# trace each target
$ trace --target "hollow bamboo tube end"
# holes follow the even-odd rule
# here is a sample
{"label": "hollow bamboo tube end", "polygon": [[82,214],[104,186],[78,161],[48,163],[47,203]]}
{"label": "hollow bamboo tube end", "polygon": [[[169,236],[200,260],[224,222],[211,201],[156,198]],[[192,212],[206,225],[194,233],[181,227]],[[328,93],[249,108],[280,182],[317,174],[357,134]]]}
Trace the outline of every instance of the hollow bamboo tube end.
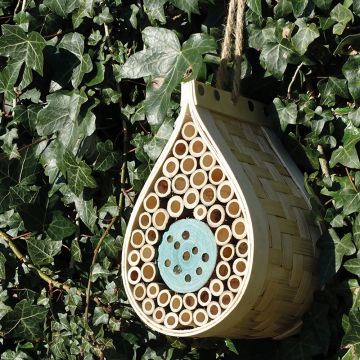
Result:
{"label": "hollow bamboo tube end", "polygon": [[199,305],[203,306],[207,306],[211,301],[212,297],[212,295],[210,291],[207,287],[202,287],[198,292],[198,297],[197,295]]}
{"label": "hollow bamboo tube end", "polygon": [[181,296],[176,294],[171,297],[170,304],[170,308],[172,312],[176,312],[175,313],[180,311],[182,307],[183,303],[182,298]]}
{"label": "hollow bamboo tube end", "polygon": [[232,260],[234,258],[235,254],[235,249],[234,245],[230,244],[226,244],[222,246],[220,250],[220,256],[222,260],[227,261],[227,262]]}
{"label": "hollow bamboo tube end", "polygon": [[208,180],[208,176],[205,170],[201,169],[197,169],[191,174],[190,179],[190,183],[191,187],[199,190],[203,188],[206,184]]}
{"label": "hollow bamboo tube end", "polygon": [[217,185],[218,185],[225,180],[225,175],[221,166],[217,165],[216,164],[209,172],[209,180],[212,184]]}
{"label": "hollow bamboo tube end", "polygon": [[216,162],[216,160],[212,153],[210,152],[206,152],[201,156],[200,161],[200,166],[203,170],[208,171],[215,166]]}
{"label": "hollow bamboo tube end", "polygon": [[197,131],[193,122],[186,122],[183,126],[181,132],[183,139],[187,140],[185,141],[190,141],[196,137],[197,135]]}
{"label": "hollow bamboo tube end", "polygon": [[133,291],[133,295],[136,301],[142,301],[146,296],[146,288],[144,284],[142,283],[137,283],[134,287]]}
{"label": "hollow bamboo tube end", "polygon": [[159,240],[159,234],[157,229],[153,227],[151,227],[147,229],[145,233],[145,241],[150,245],[156,245]]}
{"label": "hollow bamboo tube end", "polygon": [[184,326],[188,326],[192,325],[193,319],[193,315],[192,311],[188,310],[189,309],[185,309],[181,311],[179,315],[179,323]]}
{"label": "hollow bamboo tube end", "polygon": [[167,211],[172,218],[177,218],[183,213],[184,207],[184,202],[182,198],[180,196],[176,195],[177,196],[173,196],[168,200],[167,207]]}
{"label": "hollow bamboo tube end", "polygon": [[216,189],[214,185],[210,184],[205,184],[207,185],[203,186],[200,192],[200,201],[206,206],[210,206],[214,204],[216,200]]}
{"label": "hollow bamboo tube end", "polygon": [[247,257],[248,253],[248,241],[245,239],[238,241],[236,245],[236,255],[239,257]]}
{"label": "hollow bamboo tube end", "polygon": [[161,324],[163,323],[166,315],[164,308],[160,307],[158,307],[154,309],[153,315],[153,319],[156,323]]}
{"label": "hollow bamboo tube end", "polygon": [[188,155],[182,159],[180,165],[180,169],[182,173],[188,175],[192,174],[195,170],[197,166],[197,162],[195,158],[193,156],[189,155]]}
{"label": "hollow bamboo tube end", "polygon": [[139,264],[140,260],[140,252],[137,250],[132,250],[128,255],[128,262],[130,266],[137,266]]}
{"label": "hollow bamboo tube end", "polygon": [[165,289],[164,289],[160,291],[157,297],[157,301],[158,305],[162,307],[167,307],[165,306],[169,305],[171,298],[171,294],[169,290]]}
{"label": "hollow bamboo tube end", "polygon": [[198,205],[200,198],[199,191],[193,188],[191,188],[187,190],[187,191],[184,195],[184,206],[188,209],[193,209]]}
{"label": "hollow bamboo tube end", "polygon": [[204,325],[208,322],[209,318],[207,311],[206,311],[203,309],[198,309],[194,311],[193,318],[195,325],[199,326],[203,326]]}
{"label": "hollow bamboo tube end", "polygon": [[131,235],[130,243],[133,248],[138,249],[142,247],[144,245],[145,241],[145,237],[143,231],[137,229],[133,231]]}
{"label": "hollow bamboo tube end", "polygon": [[227,282],[227,286],[229,290],[235,293],[240,289],[242,281],[242,278],[236,275],[232,275],[228,278]]}
{"label": "hollow bamboo tube end", "polygon": [[234,296],[232,292],[228,290],[226,291],[225,291],[221,294],[219,299],[219,303],[221,307],[221,308],[225,309],[230,305],[234,298]]}
{"label": "hollow bamboo tube end", "polygon": [[195,157],[199,157],[205,153],[207,149],[206,150],[206,146],[201,138],[202,137],[194,137],[196,138],[192,139],[189,145],[189,151],[191,155]]}
{"label": "hollow bamboo tube end", "polygon": [[157,274],[157,270],[155,264],[151,262],[146,262],[148,263],[144,263],[141,268],[141,276],[143,280],[144,281],[148,283],[153,281],[155,278]]}
{"label": "hollow bamboo tube end", "polygon": [[192,293],[186,293],[183,298],[183,304],[186,309],[190,310],[194,310],[197,306],[198,302],[197,301],[197,297]]}
{"label": "hollow bamboo tube end", "polygon": [[170,329],[174,329],[178,326],[179,320],[178,316],[176,313],[170,312],[171,313],[167,313],[165,317],[164,322],[165,327]]}
{"label": "hollow bamboo tube end", "polygon": [[221,294],[224,290],[224,286],[223,282],[218,279],[212,279],[209,286],[210,291],[213,296],[217,297],[221,295]]}
{"label": "hollow bamboo tube end", "polygon": [[231,274],[231,269],[229,264],[225,261],[221,261],[217,264],[216,269],[216,274],[218,278],[219,279],[223,281],[227,279],[228,279]]}
{"label": "hollow bamboo tube end", "polygon": [[207,312],[210,319],[214,319],[221,315],[221,308],[218,302],[214,301],[213,301],[209,303],[207,307]]}
{"label": "hollow bamboo tube end", "polygon": [[174,157],[169,157],[165,162],[162,168],[163,175],[169,178],[171,178],[175,176],[178,172],[179,168],[179,161],[178,159]]}
{"label": "hollow bamboo tube end", "polygon": [[218,185],[217,192],[217,197],[219,201],[223,203],[227,203],[233,198],[234,194],[234,190],[230,182],[228,181],[223,181],[222,183]]}
{"label": "hollow bamboo tube end", "polygon": [[139,281],[140,283],[141,277],[141,272],[139,268],[135,266],[131,267],[130,268],[128,271],[128,282],[132,285],[136,285]]}
{"label": "hollow bamboo tube end", "polygon": [[188,153],[189,149],[188,143],[184,140],[180,139],[176,141],[173,147],[173,154],[177,159],[181,159],[185,157]]}
{"label": "hollow bamboo tube end", "polygon": [[233,235],[236,239],[240,240],[246,237],[246,227],[244,218],[238,218],[234,220],[232,224],[232,231]]}
{"label": "hollow bamboo tube end", "polygon": [[230,227],[227,225],[221,225],[216,229],[215,234],[216,243],[220,246],[222,246],[230,242],[230,241],[232,237],[232,233]]}
{"label": "hollow bamboo tube end", "polygon": [[241,276],[245,275],[245,274],[247,270],[247,261],[243,258],[238,258],[234,261],[233,266],[233,271],[236,275]]}
{"label": "hollow bamboo tube end", "polygon": [[198,220],[202,220],[206,217],[207,213],[207,210],[205,205],[201,204],[199,205],[197,205],[194,210],[193,213],[194,218]]}
{"label": "hollow bamboo tube end", "polygon": [[140,250],[140,257],[143,262],[148,262],[152,261],[155,257],[155,249],[152,245],[146,244]]}
{"label": "hollow bamboo tube end", "polygon": [[207,216],[207,222],[210,227],[217,228],[221,225],[222,225],[225,219],[225,212],[224,208],[220,205],[217,204],[212,206],[211,207],[208,211]]}
{"label": "hollow bamboo tube end", "polygon": [[158,178],[154,186],[154,190],[157,195],[162,198],[166,197],[170,194],[171,190],[171,182],[169,178],[163,176],[163,177]]}
{"label": "hollow bamboo tube end", "polygon": [[155,304],[154,300],[149,298],[145,298],[142,303],[142,310],[144,313],[145,314],[149,316],[152,315],[155,309]]}
{"label": "hollow bamboo tube end", "polygon": [[177,174],[173,179],[171,184],[172,190],[175,194],[183,194],[188,190],[189,186],[189,179],[186,175],[182,174]]}
{"label": "hollow bamboo tube end", "polygon": [[152,222],[154,226],[157,230],[164,230],[166,227],[169,219],[169,215],[167,211],[165,209],[159,208],[152,216]]}
{"label": "hollow bamboo tube end", "polygon": [[233,218],[237,218],[239,217],[241,213],[241,209],[239,201],[237,199],[233,199],[229,201],[226,206],[226,212],[229,217]]}
{"label": "hollow bamboo tube end", "polygon": [[152,213],[156,211],[159,208],[160,204],[159,198],[157,194],[153,192],[151,192],[145,197],[144,202],[144,208],[147,212]]}
{"label": "hollow bamboo tube end", "polygon": [[[151,216],[148,212],[144,212],[139,215],[139,226],[144,230],[145,230],[151,226]],[[136,229],[135,231],[137,231]]]}

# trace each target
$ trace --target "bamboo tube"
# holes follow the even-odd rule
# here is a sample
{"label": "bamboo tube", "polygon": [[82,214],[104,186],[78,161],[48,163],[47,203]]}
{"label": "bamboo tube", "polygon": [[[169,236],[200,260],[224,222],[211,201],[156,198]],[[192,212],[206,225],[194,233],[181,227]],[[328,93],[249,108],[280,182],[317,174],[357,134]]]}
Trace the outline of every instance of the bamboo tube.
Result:
{"label": "bamboo tube", "polygon": [[168,200],[167,207],[167,211],[170,217],[174,218],[178,218],[182,213],[184,209],[184,204],[183,200],[180,196],[176,195],[177,196],[173,196]]}
{"label": "bamboo tube", "polygon": [[208,211],[207,216],[207,222],[210,227],[216,228],[220,226],[224,222],[225,218],[225,212],[224,208],[220,205],[217,204],[212,206],[211,207]]}
{"label": "bamboo tube", "polygon": [[141,272],[139,268],[135,266],[132,267],[131,266],[128,272],[128,280],[131,285],[136,285],[139,281],[140,283],[141,277]]}
{"label": "bamboo tube", "polygon": [[166,315],[164,308],[160,307],[156,307],[153,313],[153,319],[156,323],[161,324],[163,323]]}
{"label": "bamboo tube", "polygon": [[149,298],[145,298],[142,303],[142,310],[144,313],[145,314],[149,316],[152,315],[155,309],[155,304],[154,300]]}
{"label": "bamboo tube", "polygon": [[187,191],[184,195],[183,200],[185,208],[189,209],[193,209],[198,205],[200,198],[199,191],[193,188],[191,188],[187,190]]}
{"label": "bamboo tube", "polygon": [[216,267],[216,274],[217,278],[223,281],[227,279],[228,279],[231,274],[231,268],[227,261],[219,261]]}
{"label": "bamboo tube", "polygon": [[207,213],[207,210],[205,206],[206,205],[200,204],[196,206],[193,212],[193,214],[194,218],[198,220],[202,220],[206,217]]}
{"label": "bamboo tube", "polygon": [[213,156],[211,152],[206,152],[201,156],[200,161],[200,166],[203,170],[208,171],[215,166],[216,162],[216,160],[214,156]]}
{"label": "bamboo tube", "polygon": [[154,281],[155,278],[157,274],[157,269],[154,263],[150,262],[146,263],[144,263],[141,268],[141,276],[143,280],[144,281],[148,283]]}
{"label": "bamboo tube", "polygon": [[207,185],[203,186],[200,192],[200,201],[206,206],[210,206],[214,204],[216,200],[216,189],[214,185],[210,184],[205,184]]}
{"label": "bamboo tube", "polygon": [[140,257],[143,262],[149,262],[153,260],[155,256],[155,249],[152,245],[146,244],[140,250]]}
{"label": "bamboo tube", "polygon": [[229,181],[223,181],[222,183],[218,185],[217,190],[217,198],[218,198],[220,202],[227,203],[231,200],[234,195],[234,190]]}
{"label": "bamboo tube", "polygon": [[171,157],[167,159],[163,165],[162,169],[163,175],[169,178],[171,178],[176,175],[179,169],[179,161],[178,159],[174,157]]}
{"label": "bamboo tube", "polygon": [[170,194],[171,190],[171,182],[168,178],[163,176],[163,177],[158,178],[154,186],[154,190],[157,195],[162,198],[166,197]]}
{"label": "bamboo tube", "polygon": [[130,266],[137,266],[139,264],[140,260],[140,252],[137,250],[132,250],[128,255],[128,262]]}
{"label": "bamboo tube", "polygon": [[236,275],[231,275],[227,281],[227,286],[229,290],[235,293],[239,291],[242,282],[242,278]]}
{"label": "bamboo tube", "polygon": [[225,179],[225,175],[222,169],[219,165],[215,165],[209,172],[209,180],[212,184],[217,185],[219,185]]}
{"label": "bamboo tube", "polygon": [[208,322],[209,318],[207,311],[206,311],[203,309],[198,309],[194,311],[193,318],[195,325],[199,326],[203,326],[204,325]]}
{"label": "bamboo tube", "polygon": [[243,257],[247,257],[248,253],[248,243],[246,239],[245,239],[238,241],[236,245],[236,255],[241,258]]}
{"label": "bamboo tube", "polygon": [[188,175],[192,174],[195,170],[197,166],[197,162],[195,158],[196,157],[190,156],[192,155],[187,155],[186,157],[181,160],[180,167],[181,172],[187,175]]}
{"label": "bamboo tube", "polygon": [[153,245],[157,244],[157,243],[159,239],[159,235],[158,230],[153,227],[151,227],[147,229],[145,233],[145,240],[149,245]]}
{"label": "bamboo tube", "polygon": [[193,321],[193,315],[192,311],[188,310],[189,309],[185,309],[181,311],[179,315],[179,323],[184,326],[188,326],[192,325]]}
{"label": "bamboo tube", "polygon": [[182,174],[177,174],[173,179],[171,184],[173,192],[176,194],[184,194],[187,190],[189,187],[189,179],[186,175]]}
{"label": "bamboo tube", "polygon": [[144,208],[147,212],[152,213],[156,211],[159,207],[160,206],[160,202],[159,198],[157,194],[153,192],[152,192],[148,194],[144,200]]}
{"label": "bamboo tube", "polygon": [[146,291],[147,295],[147,297],[154,299],[157,298],[158,295],[160,291],[161,290],[166,286],[164,284],[160,283],[151,282],[147,287]]}
{"label": "bamboo tube", "polygon": [[234,275],[242,276],[246,273],[247,267],[247,261],[243,258],[238,258],[234,261],[233,266],[233,272],[236,274]]}
{"label": "bamboo tube", "polygon": [[212,279],[210,282],[209,289],[212,295],[217,297],[221,295],[221,294],[224,290],[224,286],[222,282],[218,279]]}
{"label": "bamboo tube", "polygon": [[226,206],[226,212],[229,217],[233,218],[237,218],[239,217],[241,213],[241,209],[239,201],[237,199],[233,199],[229,201]]}
{"label": "bamboo tube", "polygon": [[164,325],[169,329],[174,329],[178,326],[179,320],[178,315],[174,313],[170,312],[171,313],[167,313],[164,320]]}
{"label": "bamboo tube", "polygon": [[176,312],[175,313],[180,311],[182,307],[183,303],[182,298],[180,295],[176,294],[172,296],[170,302],[170,308],[172,312]]}
{"label": "bamboo tube", "polygon": [[157,230],[164,230],[166,227],[169,219],[169,215],[167,211],[165,209],[159,208],[152,216],[152,222],[154,226]]}
{"label": "bamboo tube", "polygon": [[146,296],[146,288],[144,284],[142,283],[137,283],[134,287],[133,291],[133,295],[136,301],[142,301]]}
{"label": "bamboo tube", "polygon": [[191,155],[195,157],[199,157],[206,152],[206,146],[201,138],[202,137],[194,137],[196,138],[192,139],[189,145],[189,151]]}
{"label": "bamboo tube", "polygon": [[214,319],[218,317],[221,313],[221,308],[217,301],[211,301],[207,307],[207,312],[210,319]]}
{"label": "bamboo tube", "polygon": [[216,229],[215,234],[216,243],[220,246],[222,246],[230,242],[230,241],[232,237],[232,233],[230,227],[227,225],[222,225]]}
{"label": "bamboo tube", "polygon": [[243,218],[238,218],[234,220],[232,224],[232,231],[233,235],[236,239],[240,240],[246,237],[247,233],[246,235],[245,219]]}
{"label": "bamboo tube", "polygon": [[199,305],[203,306],[207,306],[211,301],[212,295],[209,289],[210,288],[204,287],[198,291],[198,295],[197,296]]}
{"label": "bamboo tube", "polygon": [[144,245],[145,241],[145,237],[143,231],[137,229],[133,231],[131,235],[130,243],[133,248],[138,249],[142,247]]}
{"label": "bamboo tube", "polygon": [[188,153],[189,149],[188,143],[184,140],[180,139],[176,141],[173,148],[173,154],[177,159],[181,159],[185,157]]}
{"label": "bamboo tube", "polygon": [[219,303],[221,307],[221,308],[225,309],[230,305],[234,298],[234,296],[232,292],[228,290],[222,293],[219,299]]}
{"label": "bamboo tube", "polygon": [[141,229],[145,230],[151,226],[151,216],[148,212],[144,212],[139,215],[139,225]]}
{"label": "bamboo tube", "polygon": [[171,298],[171,294],[169,290],[165,289],[162,289],[159,293],[157,297],[157,302],[159,306],[164,307],[168,306],[170,302]]}
{"label": "bamboo tube", "polygon": [[235,254],[235,249],[234,245],[230,244],[225,244],[227,245],[222,246],[220,250],[220,255],[221,259],[228,262],[232,260]]}
{"label": "bamboo tube", "polygon": [[182,136],[186,141],[190,141],[196,137],[197,135],[197,131],[195,127],[193,122],[186,122],[183,126],[181,132]]}
{"label": "bamboo tube", "polygon": [[197,297],[192,293],[186,293],[183,298],[183,304],[186,309],[190,310],[194,310],[197,306],[198,302],[197,301]]}
{"label": "bamboo tube", "polygon": [[203,188],[206,184],[208,180],[208,176],[205,170],[201,169],[197,169],[191,174],[190,179],[190,183],[191,187],[199,190]]}

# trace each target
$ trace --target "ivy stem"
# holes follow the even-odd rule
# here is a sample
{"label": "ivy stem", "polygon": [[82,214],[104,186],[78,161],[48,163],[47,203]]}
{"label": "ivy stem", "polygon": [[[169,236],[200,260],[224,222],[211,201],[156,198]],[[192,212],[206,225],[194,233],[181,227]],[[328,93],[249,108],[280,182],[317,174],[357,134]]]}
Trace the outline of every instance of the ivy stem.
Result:
{"label": "ivy stem", "polygon": [[330,177],[330,172],[328,164],[326,159],[325,156],[324,150],[322,145],[318,145],[317,148],[317,149],[320,154],[319,161],[320,167],[322,172],[325,177]]}
{"label": "ivy stem", "polygon": [[353,180],[353,178],[349,172],[348,168],[346,166],[345,169],[350,182],[352,186],[356,193],[358,193],[358,189],[355,184]]}
{"label": "ivy stem", "polygon": [[287,94],[288,99],[292,98],[291,97],[291,89],[301,68],[304,65],[303,62],[301,62],[295,71],[293,76],[290,82],[288,87]]}

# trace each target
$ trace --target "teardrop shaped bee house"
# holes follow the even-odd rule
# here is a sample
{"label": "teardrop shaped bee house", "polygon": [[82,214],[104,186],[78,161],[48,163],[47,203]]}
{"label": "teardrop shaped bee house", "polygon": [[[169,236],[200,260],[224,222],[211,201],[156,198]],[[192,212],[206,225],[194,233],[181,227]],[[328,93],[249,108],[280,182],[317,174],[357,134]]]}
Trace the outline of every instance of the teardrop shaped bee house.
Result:
{"label": "teardrop shaped bee house", "polygon": [[122,276],[129,301],[140,318],[151,328],[170,336],[254,338],[281,338],[295,333],[301,324],[301,316],[307,309],[312,299],[312,293],[316,286],[315,263],[315,242],[319,235],[319,228],[311,217],[305,192],[302,188],[302,176],[280,145],[269,128],[269,122],[263,105],[241,97],[234,106],[229,93],[193,81],[183,85],[181,110],[173,133],[140,194],[128,225],[124,243],[122,261]]}

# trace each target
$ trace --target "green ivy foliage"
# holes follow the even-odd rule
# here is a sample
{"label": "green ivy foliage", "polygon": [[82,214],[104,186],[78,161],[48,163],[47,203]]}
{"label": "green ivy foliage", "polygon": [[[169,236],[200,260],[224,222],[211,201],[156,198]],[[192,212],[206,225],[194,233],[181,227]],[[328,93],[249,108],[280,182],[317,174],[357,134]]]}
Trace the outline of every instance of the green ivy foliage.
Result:
{"label": "green ivy foliage", "polygon": [[360,314],[359,310],[360,242],[360,161],[358,155],[360,136],[360,53],[360,0],[248,0],[245,21],[245,48],[242,66],[242,91],[244,95],[273,105],[273,114],[283,141],[305,175],[305,184],[311,198],[315,215],[324,225],[324,233],[319,242],[319,287],[312,306],[303,319],[304,325],[301,333],[281,341],[266,340],[238,341],[213,339],[185,340],[167,338],[148,329],[141,323],[127,303],[119,273],[123,236],[134,200],[172,131],[174,121],[179,110],[180,82],[195,79],[214,84],[227,4],[222,0],[16,0],[0,0],[0,149],[0,360],[57,359],[268,359],[272,360],[343,359],[360,359]]}

